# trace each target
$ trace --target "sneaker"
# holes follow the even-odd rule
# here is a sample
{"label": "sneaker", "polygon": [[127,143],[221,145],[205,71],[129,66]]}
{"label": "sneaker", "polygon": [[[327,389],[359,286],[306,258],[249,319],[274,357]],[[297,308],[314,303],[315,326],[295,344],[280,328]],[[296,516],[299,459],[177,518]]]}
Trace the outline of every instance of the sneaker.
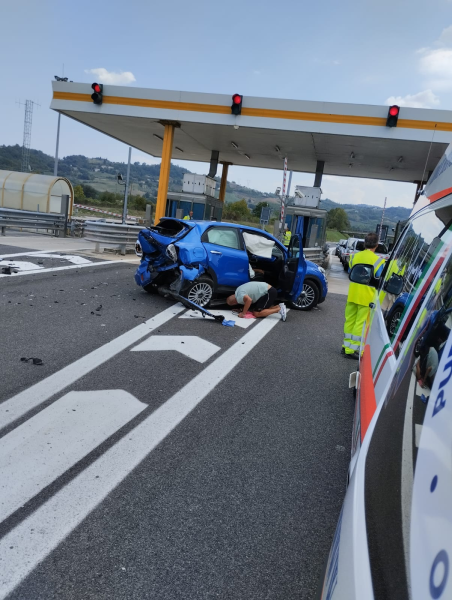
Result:
{"label": "sneaker", "polygon": [[287,315],[287,310],[285,304],[281,303],[279,304],[280,310],[281,319],[284,323],[286,321]]}

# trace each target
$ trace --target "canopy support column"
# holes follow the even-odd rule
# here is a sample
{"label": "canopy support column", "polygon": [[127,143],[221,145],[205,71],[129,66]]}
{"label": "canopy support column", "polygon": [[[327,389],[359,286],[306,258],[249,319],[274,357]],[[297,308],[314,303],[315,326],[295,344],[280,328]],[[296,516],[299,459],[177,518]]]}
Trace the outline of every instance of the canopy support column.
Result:
{"label": "canopy support column", "polygon": [[164,132],[162,154],[159,179],[159,185],[158,190],[154,224],[156,225],[159,221],[161,217],[165,216],[168,190],[170,170],[175,127],[179,125],[173,122],[161,122],[164,126]]}
{"label": "canopy support column", "polygon": [[208,175],[208,177],[214,178],[216,176],[218,164],[219,156],[219,151],[213,150],[212,149],[211,156],[210,167]]}
{"label": "canopy support column", "polygon": [[228,167],[233,163],[223,162],[222,165],[223,165],[220,185],[219,196],[219,200],[224,203],[227,183]]}
{"label": "canopy support column", "polygon": [[314,187],[321,187],[322,178],[324,169],[325,161],[323,161],[317,160],[315,176]]}

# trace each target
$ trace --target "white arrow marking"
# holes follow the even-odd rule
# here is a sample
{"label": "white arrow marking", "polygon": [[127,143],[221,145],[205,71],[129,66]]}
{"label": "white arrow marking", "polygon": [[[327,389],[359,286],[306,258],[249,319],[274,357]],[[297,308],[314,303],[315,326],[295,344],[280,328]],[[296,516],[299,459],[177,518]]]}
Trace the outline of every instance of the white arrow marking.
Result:
{"label": "white arrow marking", "polygon": [[[6,426],[47,400],[110,359],[123,350],[135,343],[155,329],[161,326],[185,309],[180,303],[168,308],[150,319],[100,347],[13,397],[0,404],[0,428]],[[93,266],[100,263],[94,263]]]}
{"label": "white arrow marking", "polygon": [[103,391],[70,392],[1,439],[0,446],[0,520],[5,519],[80,460],[148,406],[124,390],[101,390]]}
{"label": "white arrow marking", "polygon": [[2,567],[0,582],[0,599],[4,598],[76,527],[90,514],[93,510],[173,430],[246,356],[280,321],[279,315],[271,315],[258,323],[248,332],[186,385],[59,491],[0,540],[0,563]]}
{"label": "white arrow marking", "polygon": [[197,336],[151,336],[140,344],[131,350],[134,351],[166,351],[171,350],[179,352],[190,358],[202,363],[206,362],[210,357],[221,349],[221,348]]}

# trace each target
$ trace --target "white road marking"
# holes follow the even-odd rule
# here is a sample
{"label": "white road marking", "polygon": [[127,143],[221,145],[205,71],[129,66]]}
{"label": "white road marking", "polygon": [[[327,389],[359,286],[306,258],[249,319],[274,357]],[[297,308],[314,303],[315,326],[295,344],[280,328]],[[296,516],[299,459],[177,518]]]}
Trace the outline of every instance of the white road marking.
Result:
{"label": "white road marking", "polygon": [[178,304],[170,307],[143,323],[100,347],[50,376],[6,401],[0,404],[0,428],[6,426],[47,400],[113,357],[171,319],[185,309],[182,305]]}
{"label": "white road marking", "polygon": [[415,424],[415,446],[418,448],[420,444],[420,440],[422,431],[423,425],[419,424]]}
{"label": "white road marking", "polygon": [[4,598],[82,522],[90,513],[152,451],[214,389],[280,321],[279,315],[271,315],[261,321],[180,390],[69,483],[0,540],[0,562],[2,569],[0,580],[0,599]]}
{"label": "white road marking", "polygon": [[5,519],[80,460],[148,406],[124,390],[103,390],[101,391],[70,392],[1,439],[0,444],[0,521]]}
{"label": "white road marking", "polygon": [[0,278],[5,277],[17,277],[23,275],[30,275],[46,273],[65,270],[78,269],[89,267],[104,266],[113,264],[122,263],[125,261],[115,260],[117,261],[112,261],[92,262],[88,264],[73,265],[63,266],[62,267],[44,268],[39,270],[31,271],[26,271],[20,272],[10,275],[0,274]]}
{"label": "white road marking", "polygon": [[[1,274],[1,269],[7,267],[11,267],[12,269],[16,269],[20,272],[28,272],[38,270],[42,271],[44,268],[43,266],[33,263],[25,261],[0,261],[0,272]],[[8,275],[3,275],[6,276]]]}
{"label": "white road marking", "polygon": [[198,336],[151,336],[137,346],[131,349],[131,351],[176,351],[188,357],[201,363],[205,362],[221,349],[221,348],[205,340]]}
{"label": "white road marking", "polygon": [[[6,254],[0,255],[0,260],[10,258],[12,258],[24,256],[33,256],[37,254],[42,254],[42,251],[28,251],[26,252],[14,253],[10,254]],[[46,253],[50,253],[53,251],[48,251],[50,252],[46,252]]]}
{"label": "white road marking", "polygon": [[[246,329],[256,321],[256,319],[248,319],[240,318],[236,315],[234,315],[230,309],[220,310],[214,310],[208,309],[211,314],[216,315],[223,315],[226,320],[235,320],[235,325]],[[204,318],[199,311],[192,310],[189,310],[178,318],[185,319],[202,319]],[[211,321],[208,317],[205,317],[206,320]]]}
{"label": "white road marking", "polygon": [[33,256],[40,258],[51,258],[55,259],[66,260],[76,265],[92,263],[93,262],[81,256],[73,255],[66,255],[55,253],[49,253],[41,252],[43,253],[38,253]]}

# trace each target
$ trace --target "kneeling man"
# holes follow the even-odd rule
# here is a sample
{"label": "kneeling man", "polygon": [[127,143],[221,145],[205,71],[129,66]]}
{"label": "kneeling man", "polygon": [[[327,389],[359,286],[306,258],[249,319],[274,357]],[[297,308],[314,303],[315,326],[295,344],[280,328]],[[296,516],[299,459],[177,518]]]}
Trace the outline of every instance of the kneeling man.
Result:
{"label": "kneeling man", "polygon": [[242,285],[237,288],[234,294],[227,298],[227,305],[232,306],[239,304],[244,305],[238,315],[242,319],[249,310],[257,318],[265,317],[276,313],[280,313],[282,322],[286,320],[287,311],[284,304],[275,305],[277,298],[277,290],[270,285],[264,282],[250,282]]}

